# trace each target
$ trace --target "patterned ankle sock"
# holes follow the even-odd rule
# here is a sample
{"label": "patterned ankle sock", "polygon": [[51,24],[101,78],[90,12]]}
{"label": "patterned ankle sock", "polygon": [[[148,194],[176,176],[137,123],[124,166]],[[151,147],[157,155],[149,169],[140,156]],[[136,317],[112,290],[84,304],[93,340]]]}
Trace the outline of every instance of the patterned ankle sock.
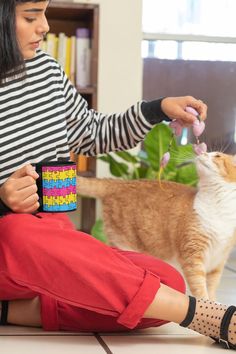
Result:
{"label": "patterned ankle sock", "polygon": [[[188,312],[184,321],[179,325],[186,327],[206,336],[212,337],[216,339],[220,339],[220,328],[223,317],[227,309],[227,306],[209,300],[201,299],[197,299],[190,297],[189,307]],[[228,339],[231,344],[236,345],[236,312],[234,312],[229,324],[228,333]]]}

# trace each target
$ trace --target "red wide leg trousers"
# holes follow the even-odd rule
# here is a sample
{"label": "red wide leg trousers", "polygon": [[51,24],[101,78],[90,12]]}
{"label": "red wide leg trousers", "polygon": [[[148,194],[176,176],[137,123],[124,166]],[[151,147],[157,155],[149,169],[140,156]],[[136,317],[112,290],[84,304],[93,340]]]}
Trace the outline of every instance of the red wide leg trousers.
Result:
{"label": "red wide leg trousers", "polygon": [[108,246],[88,235],[82,232],[76,231],[67,216],[63,214],[54,214],[40,213],[36,215],[24,214],[9,214],[0,218],[0,300],[25,299],[39,296],[41,304],[41,315],[43,328],[47,330],[102,331],[122,331],[135,328],[143,328],[163,325],[164,321],[143,318],[144,313],[156,295],[161,282],[181,292],[185,292],[185,286],[182,276],[171,266],[153,257],[135,252],[122,251]]}

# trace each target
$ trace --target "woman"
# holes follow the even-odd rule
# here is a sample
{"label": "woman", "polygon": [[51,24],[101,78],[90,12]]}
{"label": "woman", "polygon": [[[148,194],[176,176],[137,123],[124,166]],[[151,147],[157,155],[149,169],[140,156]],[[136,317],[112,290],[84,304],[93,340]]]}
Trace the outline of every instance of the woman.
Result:
{"label": "woman", "polygon": [[135,146],[153,126],[163,120],[179,119],[184,126],[190,126],[195,118],[184,110],[188,106],[195,108],[202,118],[206,118],[206,104],[192,97],[166,98],[148,102],[138,102],[122,114],[106,115],[88,109],[87,104],[71,84],[56,61],[38,49],[39,45],[49,28],[45,15],[49,0],[1,0],[0,7],[0,61],[1,74],[0,97],[0,149],[0,194],[2,214],[0,221],[0,280],[1,324],[16,324],[32,326],[42,326],[45,330],[106,331],[117,331],[161,325],[171,320],[212,338],[235,350],[236,338],[236,323],[235,307],[228,307],[208,301],[186,296],[184,281],[177,271],[163,262],[146,255],[114,249],[81,232],[76,231],[66,216],[62,214],[38,213],[39,206],[36,182],[38,176],[31,164],[43,161],[69,160],[69,151],[87,155],[94,155],[114,150],[123,150]]}

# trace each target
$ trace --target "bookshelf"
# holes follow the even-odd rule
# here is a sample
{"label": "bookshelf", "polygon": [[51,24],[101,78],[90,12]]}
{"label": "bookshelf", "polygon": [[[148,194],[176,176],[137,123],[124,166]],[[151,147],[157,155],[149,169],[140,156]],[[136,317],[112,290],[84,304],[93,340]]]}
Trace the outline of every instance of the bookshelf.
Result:
{"label": "bookshelf", "polygon": [[[98,38],[99,16],[99,5],[95,4],[85,4],[75,3],[68,1],[67,2],[53,0],[47,10],[47,17],[50,28],[50,32],[55,33],[57,36],[60,32],[64,32],[68,36],[74,36],[78,27],[83,27],[90,29],[91,39],[91,85],[85,88],[77,87],[78,92],[85,98],[91,108],[97,109],[97,85],[98,63]],[[81,230],[89,233],[95,221],[95,199],[82,198],[81,205]],[[85,172],[80,172],[78,166],[78,171],[81,175],[92,176],[96,176],[96,159],[88,157],[87,160],[87,168]],[[77,163],[79,158],[75,157]]]}

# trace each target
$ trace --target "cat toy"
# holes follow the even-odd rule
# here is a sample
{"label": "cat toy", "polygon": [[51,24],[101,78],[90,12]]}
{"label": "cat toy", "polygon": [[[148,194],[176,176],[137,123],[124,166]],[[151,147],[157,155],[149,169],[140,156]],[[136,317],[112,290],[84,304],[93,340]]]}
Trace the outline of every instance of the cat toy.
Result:
{"label": "cat toy", "polygon": [[[203,132],[205,128],[205,124],[198,113],[194,108],[190,107],[186,107],[186,112],[193,114],[196,118],[192,126],[194,136],[195,136],[196,140],[196,144],[193,144],[193,148],[197,156],[198,155],[199,155],[206,152],[207,150],[207,146],[204,142],[200,143],[199,138],[200,136]],[[176,120],[173,120],[169,125],[173,132],[172,133],[170,141],[168,147],[167,151],[163,156],[160,163],[160,167],[158,175],[158,179],[161,187],[161,176],[163,172],[164,169],[168,163],[170,159],[170,151],[174,137],[175,136],[180,136],[182,133],[183,126],[180,121]]]}

